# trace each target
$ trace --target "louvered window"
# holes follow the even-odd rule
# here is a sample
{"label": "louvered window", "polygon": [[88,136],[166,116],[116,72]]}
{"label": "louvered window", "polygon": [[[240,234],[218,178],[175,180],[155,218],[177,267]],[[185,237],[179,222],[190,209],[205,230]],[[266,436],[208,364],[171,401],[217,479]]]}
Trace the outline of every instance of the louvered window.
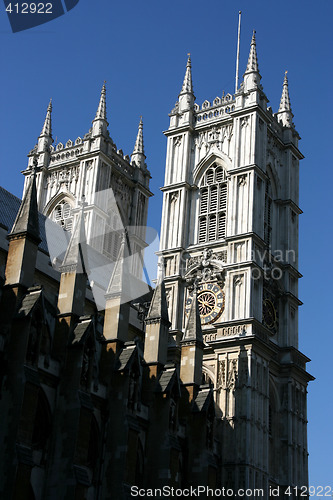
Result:
{"label": "louvered window", "polygon": [[226,221],[227,199],[227,187],[224,170],[220,167],[212,166],[205,175],[202,181],[200,192],[199,218],[198,225],[198,242],[203,243],[207,241],[214,241],[220,239],[224,239],[226,235]]}
{"label": "louvered window", "polygon": [[66,231],[71,231],[72,229],[73,223],[73,219],[71,211],[71,207],[67,202],[63,201],[62,202],[58,204],[55,208],[53,212],[53,220],[63,227]]}
{"label": "louvered window", "polygon": [[270,185],[269,181],[266,182],[265,203],[264,224],[264,240],[266,244],[266,245],[270,246],[271,244],[271,217],[272,203],[272,199],[270,193]]}

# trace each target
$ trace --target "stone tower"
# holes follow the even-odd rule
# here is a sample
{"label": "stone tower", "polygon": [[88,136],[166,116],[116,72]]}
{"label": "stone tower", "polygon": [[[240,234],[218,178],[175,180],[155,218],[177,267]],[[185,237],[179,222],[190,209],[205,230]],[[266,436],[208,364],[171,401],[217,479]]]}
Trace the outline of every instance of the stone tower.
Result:
{"label": "stone tower", "polygon": [[[24,192],[29,184],[34,155],[37,155],[39,168],[36,179],[39,211],[59,224],[66,230],[71,231],[80,210],[78,204],[84,195],[87,205],[85,211],[85,230],[88,244],[97,251],[116,261],[120,246],[123,227],[128,228],[132,254],[140,258],[140,254],[146,246],[144,228],[147,222],[148,200],[152,193],[149,190],[150,173],[145,162],[143,139],[143,124],[141,118],[133,152],[131,158],[118,148],[109,135],[106,108],[106,87],[104,82],[102,89],[97,111],[90,130],[83,138],[79,137],[73,142],[69,140],[64,144],[59,142],[53,147],[52,128],[52,102],[49,103],[44,124],[36,145],[29,155],[28,168],[23,172],[26,177]],[[134,257],[132,272],[140,278],[141,267]],[[109,196],[110,187],[113,194]]]}
{"label": "stone tower", "polygon": [[233,96],[229,93],[198,105],[193,92],[190,55],[187,62],[185,78],[174,109],[170,112],[170,125],[167,133],[167,150],[159,262],[164,264],[169,315],[175,340],[179,342],[195,295],[198,301],[205,347],[204,352],[203,380],[213,385],[222,422],[222,485],[234,488],[263,488],[267,499],[269,487],[307,486],[308,476],[307,463],[306,402],[307,384],[312,378],[306,371],[306,362],[310,360],[298,350],[298,280],[301,276],[298,270],[299,162],[303,157],[298,148],[299,136],[294,126],[288,91],[288,81],[285,75],[279,110],[274,115],[262,87],[257,57],[255,32],[253,32],[248,61],[241,85]]}

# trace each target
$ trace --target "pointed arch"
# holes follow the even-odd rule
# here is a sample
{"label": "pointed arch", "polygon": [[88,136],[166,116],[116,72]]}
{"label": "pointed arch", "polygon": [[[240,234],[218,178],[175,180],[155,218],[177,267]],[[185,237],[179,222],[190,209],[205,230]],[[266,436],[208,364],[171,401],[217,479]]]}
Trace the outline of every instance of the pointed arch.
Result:
{"label": "pointed arch", "polygon": [[75,199],[73,195],[67,191],[62,191],[51,199],[44,209],[44,214],[53,220],[64,229],[71,232],[73,225],[73,219],[72,210],[75,205]]}
{"label": "pointed arch", "polygon": [[198,185],[207,170],[214,164],[221,166],[226,172],[226,174],[230,170],[232,166],[230,158],[225,154],[215,148],[195,166],[193,173],[193,182]]}
{"label": "pointed arch", "polygon": [[71,208],[74,208],[76,204],[76,200],[74,196],[70,192],[66,190],[62,190],[52,197],[46,205],[43,210],[43,214],[49,217],[53,211],[56,206],[57,205],[63,201],[67,201],[70,204]]}
{"label": "pointed arch", "polygon": [[195,193],[198,198],[196,219],[197,232],[196,243],[203,243],[220,240],[226,238],[227,197],[227,167],[225,162],[220,156],[216,156],[213,152],[204,162],[199,163],[195,172],[196,178],[196,183],[199,187],[199,192]]}

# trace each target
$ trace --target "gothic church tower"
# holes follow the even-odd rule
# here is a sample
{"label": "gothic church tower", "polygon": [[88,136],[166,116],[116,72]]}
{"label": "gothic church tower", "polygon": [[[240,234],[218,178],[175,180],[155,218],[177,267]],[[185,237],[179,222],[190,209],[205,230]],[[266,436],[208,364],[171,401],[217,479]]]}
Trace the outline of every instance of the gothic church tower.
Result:
{"label": "gothic church tower", "polygon": [[[49,103],[44,124],[36,145],[29,155],[28,168],[23,172],[26,177],[24,192],[29,184],[34,157],[38,159],[38,171],[36,180],[39,211],[52,219],[68,231],[72,230],[74,220],[80,212],[79,203],[83,196],[86,200],[85,221],[87,242],[94,249],[115,261],[119,252],[123,227],[128,228],[132,254],[140,260],[140,254],[146,246],[144,228],[147,222],[148,200],[152,194],[149,189],[150,174],[145,161],[142,117],[140,120],[137,137],[131,158],[118,149],[109,134],[106,109],[106,87],[104,82],[95,118],[89,131],[83,138],[79,137],[73,142],[69,139],[64,146],[60,141],[54,148],[52,134],[52,102]],[[141,278],[140,271],[142,267],[134,256],[132,273]],[[108,191],[111,187],[113,194],[111,199]]]}
{"label": "gothic church tower", "polygon": [[247,66],[240,86],[234,95],[227,94],[199,105],[195,103],[192,81],[190,55],[187,62],[185,78],[176,104],[170,115],[170,125],[167,133],[167,153],[164,188],[160,254],[159,258],[165,269],[165,282],[172,332],[176,340],[180,341],[195,294],[198,300],[205,347],[204,354],[203,379],[213,384],[222,422],[222,484],[234,488],[264,488],[267,495],[268,487],[307,486],[307,465],[306,402],[307,384],[312,378],[306,371],[307,357],[298,351],[298,280],[301,276],[298,270],[299,162],[303,157],[298,148],[299,135],[294,127],[286,74],[279,109],[274,115],[263,90],[258,64],[254,31]]}

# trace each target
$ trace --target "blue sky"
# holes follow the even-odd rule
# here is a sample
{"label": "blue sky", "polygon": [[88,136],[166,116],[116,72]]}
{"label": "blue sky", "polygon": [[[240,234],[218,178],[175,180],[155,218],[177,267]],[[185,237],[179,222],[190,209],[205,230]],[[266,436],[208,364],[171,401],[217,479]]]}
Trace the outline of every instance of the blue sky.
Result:
{"label": "blue sky", "polygon": [[273,109],[277,112],[284,72],[287,68],[294,121],[301,136],[300,148],[306,158],[301,162],[300,205],[304,213],[300,218],[300,270],[304,276],[300,284],[300,298],[304,303],[300,312],[300,349],[313,360],[307,367],[317,380],[310,384],[308,403],[310,467],[310,485],[332,486],[333,454],[333,434],[331,430],[333,410],[331,385],[333,381],[332,371],[333,331],[330,315],[332,308],[332,221],[332,157],[331,153],[332,79],[332,31],[333,3],[322,0],[314,2],[296,0],[275,2],[260,0],[229,2],[215,0],[141,1],[80,0],[79,4],[67,14],[40,27],[16,34],[11,33],[8,19],[3,11],[0,16],[1,63],[0,134],[1,185],[21,197],[23,181],[20,171],[26,167],[26,154],[34,145],[41,129],[49,99],[53,97],[53,137],[64,143],[87,132],[95,113],[103,80],[107,81],[107,96],[109,131],[117,146],[130,155],[134,145],[139,116],[143,114],[145,147],[148,165],[152,175],[151,188],[155,195],[150,204],[150,225],[159,229],[162,196],[158,188],[163,185],[166,144],[162,131],[168,128],[168,115],[176,100],[183,80],[187,52],[191,52],[194,88],[198,104],[234,89],[235,59],[238,10],[242,10],[240,74],[244,73],[253,29],[257,30],[257,50],[263,87]]}

